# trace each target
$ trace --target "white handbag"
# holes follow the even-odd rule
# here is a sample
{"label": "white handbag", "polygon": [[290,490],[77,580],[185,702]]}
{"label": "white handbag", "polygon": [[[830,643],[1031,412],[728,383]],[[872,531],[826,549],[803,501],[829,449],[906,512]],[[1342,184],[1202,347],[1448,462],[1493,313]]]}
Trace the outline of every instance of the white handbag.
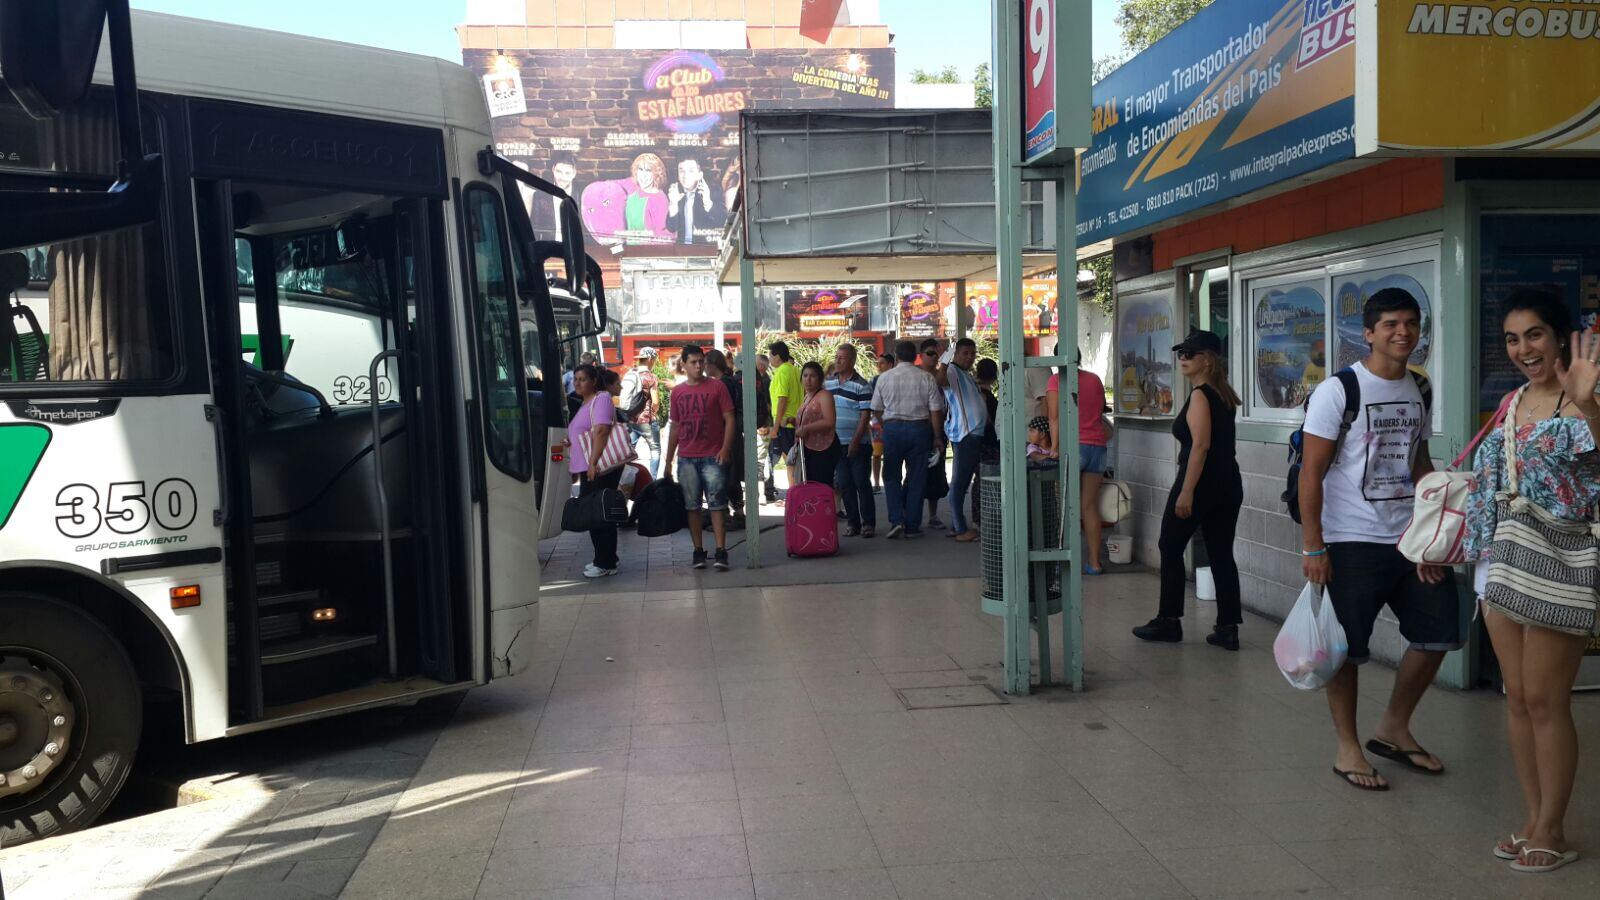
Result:
{"label": "white handbag", "polygon": [[1131,488],[1124,482],[1108,479],[1103,482],[1097,499],[1101,518],[1104,524],[1116,524],[1129,515],[1132,510]]}
{"label": "white handbag", "polygon": [[1507,406],[1503,403],[1499,411],[1468,444],[1446,470],[1430,472],[1421,478],[1416,486],[1412,521],[1401,536],[1398,547],[1403,556],[1414,564],[1457,565],[1467,562],[1464,556],[1464,540],[1467,528],[1466,509],[1474,475],[1473,470],[1458,471],[1481,441],[1505,416]]}

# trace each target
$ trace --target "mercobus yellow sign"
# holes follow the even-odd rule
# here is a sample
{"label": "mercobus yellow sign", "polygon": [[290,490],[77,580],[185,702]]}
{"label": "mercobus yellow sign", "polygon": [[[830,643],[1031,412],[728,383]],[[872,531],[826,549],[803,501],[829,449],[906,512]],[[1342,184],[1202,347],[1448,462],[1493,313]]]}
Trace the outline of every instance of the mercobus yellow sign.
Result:
{"label": "mercobus yellow sign", "polygon": [[1459,0],[1445,3],[1408,0],[1360,0],[1358,18],[1357,155],[1389,151],[1428,150],[1492,151],[1498,154],[1593,152],[1600,149],[1600,0]]}

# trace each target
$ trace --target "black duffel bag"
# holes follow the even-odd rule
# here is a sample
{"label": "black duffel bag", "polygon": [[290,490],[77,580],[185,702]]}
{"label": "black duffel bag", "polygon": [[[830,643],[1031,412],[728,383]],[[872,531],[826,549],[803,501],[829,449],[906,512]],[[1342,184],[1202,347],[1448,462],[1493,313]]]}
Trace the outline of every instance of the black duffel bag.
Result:
{"label": "black duffel bag", "polygon": [[687,526],[687,512],[681,486],[670,478],[664,477],[649,483],[634,500],[632,520],[637,526],[637,534],[643,537],[660,537],[675,533]]}
{"label": "black duffel bag", "polygon": [[570,532],[587,532],[607,526],[618,526],[626,523],[629,517],[626,499],[620,491],[614,488],[603,488],[586,495],[567,500],[562,512],[562,530]]}
{"label": "black duffel bag", "polygon": [[945,498],[949,492],[949,482],[945,467],[943,454],[939,453],[928,466],[925,481],[923,495],[924,500],[937,500]]}

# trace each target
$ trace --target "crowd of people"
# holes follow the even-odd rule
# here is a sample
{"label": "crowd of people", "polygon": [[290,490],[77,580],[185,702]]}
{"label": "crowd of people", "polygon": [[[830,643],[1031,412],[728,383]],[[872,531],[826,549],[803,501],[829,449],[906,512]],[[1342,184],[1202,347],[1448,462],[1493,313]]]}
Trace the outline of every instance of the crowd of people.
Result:
{"label": "crowd of people", "polygon": [[[1528,289],[1510,297],[1501,324],[1507,355],[1526,382],[1505,398],[1476,445],[1462,550],[1504,682],[1512,762],[1525,799],[1526,818],[1492,848],[1518,872],[1549,872],[1577,860],[1564,830],[1579,757],[1570,694],[1600,614],[1600,335],[1578,331],[1566,304],[1549,291]],[[1369,754],[1415,774],[1442,775],[1446,765],[1411,733],[1414,714],[1448,652],[1463,646],[1463,623],[1452,567],[1409,561],[1398,545],[1413,516],[1419,479],[1431,472],[1432,391],[1426,377],[1409,363],[1421,336],[1421,304],[1405,289],[1387,287],[1365,301],[1362,321],[1368,356],[1317,385],[1306,402],[1295,500],[1302,525],[1302,570],[1309,584],[1322,588],[1345,636],[1348,657],[1325,686],[1335,738],[1333,773],[1356,790],[1390,790]],[[980,463],[998,459],[996,369],[967,338],[948,345],[930,339],[919,345],[905,340],[872,361],[874,377],[860,372],[857,348],[843,343],[828,367],[814,360],[797,367],[786,343],[774,342],[756,361],[760,480],[767,501],[781,503],[774,470],[787,458],[789,476],[832,486],[848,537],[874,538],[878,526],[875,496],[884,493],[889,539],[914,539],[942,525],[936,516],[948,457],[949,538],[966,543],[978,539],[979,504],[967,502]],[[1158,614],[1132,633],[1146,642],[1181,643],[1187,575],[1184,551],[1197,535],[1204,539],[1218,611],[1207,644],[1237,652],[1242,618],[1240,577],[1232,546],[1245,496],[1235,443],[1239,396],[1229,384],[1223,340],[1199,329],[1173,347],[1191,390],[1173,423],[1178,468],[1161,517]],[[688,508],[695,567],[707,565],[702,515],[710,513],[714,568],[727,569],[727,523],[744,518],[739,470],[743,380],[720,351],[684,347],[668,402],[669,440],[659,469],[660,426],[649,398],[659,389],[648,349],[625,379],[591,365],[578,366],[572,384],[579,406],[571,431],[597,430],[596,447],[620,424],[611,396],[621,394],[627,429],[650,449],[652,475],[674,472]],[[1098,497],[1111,434],[1100,378],[1080,369],[1077,385],[1085,576],[1103,571]],[[1383,607],[1389,607],[1407,644],[1385,709],[1364,744],[1357,729],[1358,676]],[[1028,460],[1048,463],[1061,447],[1057,375],[1029,385]],[[617,571],[615,528],[591,532],[596,558],[584,574],[599,578]],[[579,453],[571,464],[584,494],[617,484],[614,473],[590,478]]]}

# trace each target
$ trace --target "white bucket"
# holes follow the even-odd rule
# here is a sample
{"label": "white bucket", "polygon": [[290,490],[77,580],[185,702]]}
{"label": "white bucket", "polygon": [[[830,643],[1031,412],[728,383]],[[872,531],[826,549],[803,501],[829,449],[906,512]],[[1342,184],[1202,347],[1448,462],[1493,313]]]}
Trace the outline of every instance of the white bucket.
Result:
{"label": "white bucket", "polygon": [[1212,571],[1209,567],[1196,567],[1196,594],[1197,600],[1205,602],[1215,602],[1217,598],[1216,589]]}
{"label": "white bucket", "polygon": [[1107,557],[1110,563],[1121,565],[1130,564],[1133,560],[1133,539],[1130,535],[1116,534],[1109,534],[1106,538]]}

